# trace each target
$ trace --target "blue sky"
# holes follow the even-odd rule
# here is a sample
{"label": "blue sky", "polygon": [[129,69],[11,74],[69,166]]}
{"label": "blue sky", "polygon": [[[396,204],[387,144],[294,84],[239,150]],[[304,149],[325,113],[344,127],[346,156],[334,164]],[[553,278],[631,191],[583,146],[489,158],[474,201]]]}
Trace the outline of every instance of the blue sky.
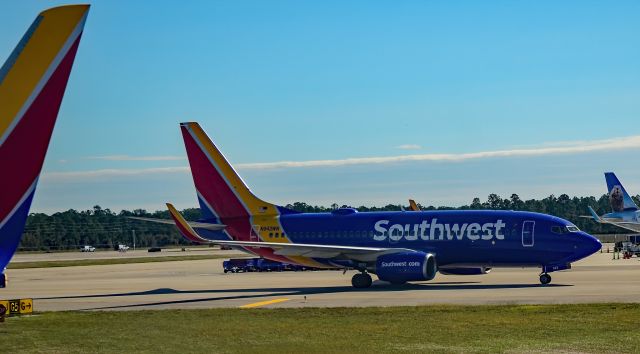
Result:
{"label": "blue sky", "polygon": [[[588,195],[605,193],[602,172],[614,169],[632,194],[640,193],[640,172],[636,166],[640,149],[640,48],[638,44],[640,3],[633,1],[604,2],[412,1],[135,1],[94,1],[58,121],[32,211],[49,212],[71,208],[85,209],[97,204],[116,210],[131,208],[161,209],[167,200],[182,208],[197,205],[178,127],[180,121],[199,121],[257,194],[277,203],[303,201],[314,204],[376,205],[402,202],[410,196],[424,204],[459,205],[491,193],[537,198],[553,194]],[[39,10],[62,3],[57,1],[18,1],[0,3],[0,58],[6,58]],[[400,155],[436,155],[405,161]],[[251,164],[283,161],[296,163],[259,166]]]}

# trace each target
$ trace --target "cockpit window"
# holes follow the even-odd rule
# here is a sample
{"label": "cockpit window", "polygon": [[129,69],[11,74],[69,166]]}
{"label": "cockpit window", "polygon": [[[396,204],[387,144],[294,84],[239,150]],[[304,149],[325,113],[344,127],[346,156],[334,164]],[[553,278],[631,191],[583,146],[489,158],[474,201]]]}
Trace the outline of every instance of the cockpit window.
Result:
{"label": "cockpit window", "polygon": [[559,234],[566,234],[572,232],[578,232],[580,231],[578,227],[571,225],[573,226],[552,226],[551,229],[552,233]]}
{"label": "cockpit window", "polygon": [[552,232],[556,234],[560,234],[567,233],[562,231],[564,231],[563,228],[562,228],[558,226],[552,226],[551,229]]}

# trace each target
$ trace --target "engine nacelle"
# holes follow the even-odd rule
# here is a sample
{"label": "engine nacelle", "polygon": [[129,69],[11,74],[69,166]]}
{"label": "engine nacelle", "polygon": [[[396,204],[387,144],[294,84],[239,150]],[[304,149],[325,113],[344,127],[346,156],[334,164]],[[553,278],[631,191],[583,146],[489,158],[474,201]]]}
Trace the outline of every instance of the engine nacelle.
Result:
{"label": "engine nacelle", "polygon": [[474,268],[446,268],[437,270],[442,274],[449,275],[480,275],[489,273],[491,270],[491,268],[483,267],[476,267]]}
{"label": "engine nacelle", "polygon": [[384,255],[377,258],[375,272],[380,280],[387,281],[393,283],[403,283],[409,281],[419,281],[430,280],[434,278],[437,272],[437,266],[435,257],[433,254],[421,252],[404,252],[399,253]]}

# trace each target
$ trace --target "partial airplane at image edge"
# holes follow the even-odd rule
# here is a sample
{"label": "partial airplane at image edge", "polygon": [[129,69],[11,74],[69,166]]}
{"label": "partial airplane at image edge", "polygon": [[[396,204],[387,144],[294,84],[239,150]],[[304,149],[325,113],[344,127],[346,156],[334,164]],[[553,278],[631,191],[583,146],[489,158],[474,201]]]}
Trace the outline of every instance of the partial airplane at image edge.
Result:
{"label": "partial airplane at image edge", "polygon": [[2,166],[2,179],[0,195],[0,287],[5,287],[7,282],[5,270],[17,248],[20,241],[48,146],[82,34],[90,5],[68,5],[45,10],[38,15],[0,70],[0,166]]}
{"label": "partial airplane at image edge", "polygon": [[614,225],[634,232],[640,232],[640,210],[617,177],[613,172],[606,172],[605,175],[609,198],[609,202],[613,212],[599,216],[591,206],[589,209],[591,216],[581,216],[591,218],[597,223]]}
{"label": "partial airplane at image edge", "polygon": [[[567,221],[550,215],[528,212],[489,210],[439,211],[412,211],[388,212],[360,212],[351,208],[341,208],[328,213],[302,213],[266,202],[255,196],[198,124],[193,122],[180,124],[203,218],[196,222],[187,222],[171,204],[167,204],[170,214],[181,234],[189,241],[232,246],[268,259],[320,268],[358,269],[351,281],[355,288],[366,288],[372,285],[371,272],[380,279],[395,284],[433,279],[437,273],[460,275],[485,274],[495,267],[541,267],[540,282],[545,285],[551,281],[550,272],[571,269],[571,263],[595,253],[601,246],[599,241]],[[141,218],[146,221],[168,222],[168,220]]]}

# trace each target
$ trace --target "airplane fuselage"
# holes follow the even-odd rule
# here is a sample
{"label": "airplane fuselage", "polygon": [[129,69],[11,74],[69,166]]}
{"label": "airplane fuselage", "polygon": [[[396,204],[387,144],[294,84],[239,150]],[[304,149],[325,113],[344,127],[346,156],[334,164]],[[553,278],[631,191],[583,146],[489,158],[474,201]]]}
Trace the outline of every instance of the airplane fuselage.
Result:
{"label": "airplane fuselage", "polygon": [[[439,267],[560,267],[564,267],[595,252],[601,245],[597,239],[579,230],[568,221],[549,215],[527,212],[483,210],[473,211],[452,211],[358,212],[352,209],[339,209],[330,213],[291,213],[278,216],[277,226],[262,226],[254,223],[253,227],[263,240],[308,244],[387,248],[404,248],[434,254]],[[353,266],[353,261],[330,260],[309,257],[328,266],[339,267]],[[220,239],[221,234],[201,229],[198,233],[212,239]]]}

